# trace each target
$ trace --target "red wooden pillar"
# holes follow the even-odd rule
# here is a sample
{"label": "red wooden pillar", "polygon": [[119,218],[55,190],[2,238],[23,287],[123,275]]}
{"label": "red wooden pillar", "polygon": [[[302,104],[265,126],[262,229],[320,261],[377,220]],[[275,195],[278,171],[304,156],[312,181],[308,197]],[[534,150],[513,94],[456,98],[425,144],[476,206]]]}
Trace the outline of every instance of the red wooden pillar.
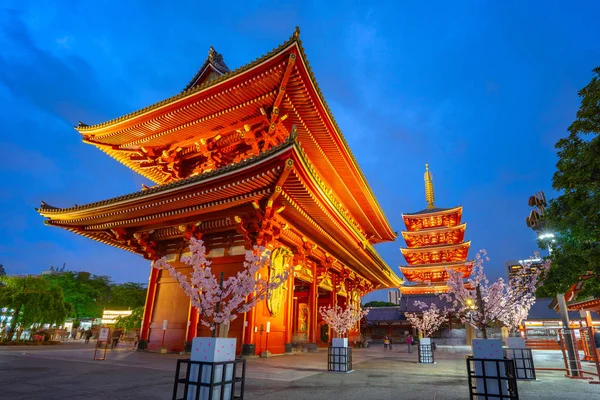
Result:
{"label": "red wooden pillar", "polygon": [[314,278],[310,285],[309,294],[309,308],[310,312],[309,317],[309,332],[308,343],[316,343],[317,333],[317,323],[318,301],[318,289],[316,277],[316,269],[313,269],[313,274]]}
{"label": "red wooden pillar", "polygon": [[245,318],[246,325],[247,326],[243,327],[244,331],[244,343],[242,344],[252,344],[253,342],[254,330],[254,308],[250,309],[246,314],[246,320]]}
{"label": "red wooden pillar", "polygon": [[285,326],[285,343],[292,343],[292,335],[294,315],[293,307],[294,299],[294,277],[292,272],[288,279],[288,286],[286,303]]}
{"label": "red wooden pillar", "polygon": [[190,314],[188,320],[188,325],[186,337],[188,342],[192,342],[193,338],[196,337],[197,333],[197,327],[199,320],[199,316],[196,308],[192,306],[190,306]]}
{"label": "red wooden pillar", "polygon": [[149,279],[147,292],[141,330],[140,335],[140,339],[144,340],[148,340],[149,336],[149,328],[152,316],[155,301],[157,284],[158,277],[160,272],[157,268],[151,267],[151,271]]}

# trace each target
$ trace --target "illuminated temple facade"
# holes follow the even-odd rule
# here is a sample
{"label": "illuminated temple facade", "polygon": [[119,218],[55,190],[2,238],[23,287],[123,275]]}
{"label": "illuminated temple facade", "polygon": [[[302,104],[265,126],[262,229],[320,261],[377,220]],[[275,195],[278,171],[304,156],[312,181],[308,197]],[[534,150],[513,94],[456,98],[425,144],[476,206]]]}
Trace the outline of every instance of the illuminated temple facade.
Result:
{"label": "illuminated temple facade", "polygon": [[462,206],[451,208],[439,208],[434,205],[434,194],[433,177],[427,165],[424,177],[427,208],[419,212],[408,214],[403,214],[403,220],[407,229],[401,233],[408,247],[400,249],[408,265],[399,267],[407,282],[401,288],[402,294],[426,294],[443,293],[448,290],[447,282],[449,269],[461,271],[464,278],[469,278],[473,264],[467,260],[470,242],[464,242],[466,223],[461,223],[462,211]]}
{"label": "illuminated temple facade", "polygon": [[164,256],[184,273],[190,273],[180,259],[189,252],[187,243],[193,236],[205,242],[214,272],[230,276],[242,268],[245,250],[259,244],[272,250],[272,266],[261,271],[262,276],[275,276],[287,264],[294,270],[284,287],[251,311],[233,321],[228,336],[237,338],[238,350],[257,354],[266,349],[266,326],[270,326],[268,350],[273,353],[290,352],[292,343],[305,342],[309,348],[327,345],[330,332],[318,312],[318,307],[360,301],[361,296],[377,288],[398,287],[403,283],[378,254],[372,245],[396,239],[391,228],[322,96],[307,60],[297,30],[290,39],[266,55],[241,68],[230,70],[219,53],[211,48],[207,59],[183,91],[170,98],[113,120],[95,125],[79,124],[76,128],[85,141],[156,184],[137,192],[84,205],[60,208],[43,203],[37,211],[46,218],[45,223],[123,250],[141,255],[148,260],[150,274],[141,334],[153,350],[161,346],[163,320],[169,321],[164,345],[170,351],[180,351],[193,337],[210,335],[198,321],[198,315],[183,291],[167,271],[150,268],[151,262]]}

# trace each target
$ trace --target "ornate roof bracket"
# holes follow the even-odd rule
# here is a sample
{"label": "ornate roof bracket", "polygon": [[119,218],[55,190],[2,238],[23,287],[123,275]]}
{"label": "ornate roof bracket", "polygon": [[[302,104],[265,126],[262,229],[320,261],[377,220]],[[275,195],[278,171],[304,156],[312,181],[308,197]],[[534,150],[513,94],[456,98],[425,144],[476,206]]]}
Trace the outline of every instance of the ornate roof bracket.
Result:
{"label": "ornate roof bracket", "polygon": [[293,70],[296,59],[296,53],[291,53],[288,58],[288,62],[283,76],[279,87],[279,91],[275,100],[273,104],[273,108],[270,120],[271,123],[275,122],[279,114],[279,106],[284,96],[286,90],[286,86]]}
{"label": "ornate roof bracket", "polygon": [[104,231],[114,242],[121,246],[129,249],[129,250],[142,255],[145,259],[154,260],[160,258],[157,252],[156,242],[150,239],[151,236],[154,231],[153,230],[145,232],[136,232],[132,234],[124,228],[115,228]]}
{"label": "ornate roof bracket", "polygon": [[[274,186],[274,191],[268,199],[266,203],[265,211],[265,215],[272,216],[274,212],[273,209],[273,205],[275,201],[279,196],[281,194],[283,185],[289,176],[294,166],[294,162],[291,158],[285,159],[285,166],[282,172]],[[275,213],[279,213],[276,210]]]}
{"label": "ornate roof bracket", "polygon": [[201,239],[202,238],[202,234],[199,230],[200,222],[194,224],[180,225],[178,228],[179,232],[181,232],[185,241],[188,241],[193,237],[197,239]]}

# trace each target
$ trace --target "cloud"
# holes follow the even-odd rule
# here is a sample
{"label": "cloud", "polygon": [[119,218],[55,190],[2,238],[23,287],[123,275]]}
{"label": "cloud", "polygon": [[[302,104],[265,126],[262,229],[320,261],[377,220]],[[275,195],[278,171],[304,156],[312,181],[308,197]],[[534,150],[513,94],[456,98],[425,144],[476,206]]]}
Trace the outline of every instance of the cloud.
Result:
{"label": "cloud", "polygon": [[[72,126],[79,120],[96,121],[105,119],[116,114],[118,99],[109,95],[96,78],[94,69],[82,58],[74,54],[56,55],[39,47],[33,39],[19,11],[5,10],[0,12],[0,47],[4,48],[0,56],[0,83],[7,87],[15,97],[25,98],[41,109],[57,116]],[[68,45],[68,35],[58,41]]]}

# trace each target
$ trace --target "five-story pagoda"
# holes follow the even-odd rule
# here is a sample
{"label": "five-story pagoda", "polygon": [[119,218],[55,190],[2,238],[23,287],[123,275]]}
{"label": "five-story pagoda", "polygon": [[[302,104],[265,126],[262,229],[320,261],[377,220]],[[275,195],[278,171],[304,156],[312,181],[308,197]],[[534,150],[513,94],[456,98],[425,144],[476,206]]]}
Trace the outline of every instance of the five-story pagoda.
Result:
{"label": "five-story pagoda", "polygon": [[427,208],[418,212],[403,214],[403,220],[407,229],[402,235],[408,247],[400,249],[408,264],[399,268],[409,283],[402,286],[400,291],[404,294],[425,294],[442,293],[447,291],[448,269],[458,270],[462,272],[465,279],[471,274],[472,264],[467,259],[470,241],[464,242],[466,223],[461,223],[462,211],[462,206],[451,208],[439,208],[434,205],[434,194],[433,177],[426,163],[426,171],[424,175]]}

